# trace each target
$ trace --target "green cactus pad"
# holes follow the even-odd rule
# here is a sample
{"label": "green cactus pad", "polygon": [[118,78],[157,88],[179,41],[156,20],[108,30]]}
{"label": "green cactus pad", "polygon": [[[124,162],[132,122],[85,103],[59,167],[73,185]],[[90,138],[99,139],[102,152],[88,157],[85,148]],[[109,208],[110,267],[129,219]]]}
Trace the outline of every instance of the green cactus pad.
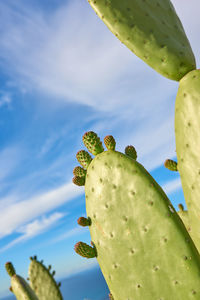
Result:
{"label": "green cactus pad", "polygon": [[85,227],[86,226],[90,226],[91,224],[91,219],[90,218],[80,217],[77,221],[77,223],[81,226]]}
{"label": "green cactus pad", "polygon": [[76,155],[76,157],[79,163],[82,165],[84,169],[87,169],[92,160],[92,158],[88,152],[84,150],[80,150]]}
{"label": "green cactus pad", "polygon": [[99,136],[98,138],[97,134],[92,131],[88,131],[90,132],[86,132],[83,136],[83,142],[86,147],[87,147],[88,151],[92,153],[94,155],[96,155],[104,151],[104,149],[101,142]]}
{"label": "green cactus pad", "polygon": [[192,229],[191,234],[198,249],[200,252],[200,232],[199,228],[200,220],[200,204],[199,200],[200,182],[200,110],[200,70],[196,70],[187,74],[180,82],[176,100],[175,113],[175,124],[176,146],[176,150],[178,162],[178,167],[181,178],[182,185],[188,211],[191,228]]}
{"label": "green cactus pad", "polygon": [[182,25],[178,17],[172,4],[169,0],[161,0],[163,1],[153,0],[149,1],[145,0],[128,0],[124,1],[120,0],[88,0],[88,1],[97,14],[114,34],[123,43],[134,53],[149,65],[164,76],[173,80],[179,81],[182,77],[190,71],[196,68],[194,56],[188,40],[185,33]]}
{"label": "green cactus pad", "polygon": [[162,189],[145,169],[136,161],[121,153],[113,151],[106,151],[96,156],[88,167],[85,186],[87,215],[91,218],[92,223],[90,227],[91,237],[96,247],[98,261],[109,288],[115,300],[148,300],[152,299],[175,300],[181,300],[200,299],[200,256],[183,223]]}
{"label": "green cactus pad", "polygon": [[135,146],[130,145],[126,147],[125,150],[125,154],[135,160],[137,159],[137,153],[134,147]]}
{"label": "green cactus pad", "polygon": [[115,150],[116,142],[113,136],[109,135],[107,135],[104,139],[104,143],[105,145],[108,150]]}
{"label": "green cactus pad", "polygon": [[179,204],[179,209],[178,214],[183,222],[186,228],[191,235],[191,228],[189,220],[188,211],[183,209],[182,208]]}
{"label": "green cactus pad", "polygon": [[168,159],[164,162],[164,166],[171,171],[178,171],[177,164],[177,162],[170,159]]}
{"label": "green cactus pad", "polygon": [[92,247],[88,245],[87,244],[82,242],[78,242],[78,244],[77,242],[74,248],[75,252],[81,256],[87,258],[92,258],[97,257],[96,247]]}
{"label": "green cactus pad", "polygon": [[73,176],[73,180],[72,178],[73,183],[79,186],[84,186],[85,184],[85,177],[83,177],[75,176],[74,178]]}
{"label": "green cactus pad", "polygon": [[29,268],[29,276],[30,284],[32,288],[35,292],[39,299],[40,300],[63,300],[59,287],[59,284],[57,284],[53,276],[55,275],[55,271],[53,271],[51,275],[50,270],[43,265],[43,263],[36,260],[38,259],[35,258],[31,258],[31,262]]}
{"label": "green cactus pad", "polygon": [[75,167],[73,170],[73,174],[76,176],[81,177],[85,177],[86,175],[86,170],[79,166]]}
{"label": "green cactus pad", "polygon": [[7,262],[9,263],[6,263],[5,267],[9,275],[10,277],[11,275],[11,284],[10,291],[15,294],[17,300],[39,300],[34,292],[27,282],[20,276],[15,273],[15,270],[12,264],[13,263]]}

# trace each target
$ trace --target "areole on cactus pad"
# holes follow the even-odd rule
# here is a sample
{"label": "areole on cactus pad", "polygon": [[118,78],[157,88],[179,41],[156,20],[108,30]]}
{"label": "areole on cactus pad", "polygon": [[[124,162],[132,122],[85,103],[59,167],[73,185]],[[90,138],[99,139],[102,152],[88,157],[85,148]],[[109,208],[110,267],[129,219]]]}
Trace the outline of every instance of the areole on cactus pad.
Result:
{"label": "areole on cactus pad", "polygon": [[[88,258],[96,257],[98,261],[112,295],[115,300],[127,299],[132,300],[147,300],[151,299],[178,300],[200,298],[200,256],[190,236],[171,203],[164,192],[142,165],[128,155],[112,150],[100,152],[88,165],[85,183],[86,211],[91,221],[89,227],[94,248],[81,242],[76,244],[75,249],[77,253]],[[88,145],[89,141],[85,142],[86,135],[83,136],[84,144]],[[90,131],[90,135],[97,136]],[[77,250],[80,244],[81,251]],[[89,150],[94,149],[89,145]]]}

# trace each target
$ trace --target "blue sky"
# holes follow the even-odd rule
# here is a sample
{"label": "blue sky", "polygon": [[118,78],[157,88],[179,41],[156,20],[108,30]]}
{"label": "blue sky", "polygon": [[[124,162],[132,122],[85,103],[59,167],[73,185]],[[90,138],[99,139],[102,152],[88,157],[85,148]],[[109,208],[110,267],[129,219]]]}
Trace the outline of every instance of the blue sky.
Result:
{"label": "blue sky", "polygon": [[[176,158],[174,130],[174,107],[178,84],[161,76],[145,64],[117,40],[97,16],[85,0],[62,1],[58,0],[17,0],[0,1],[0,150],[0,276],[1,280],[0,297],[8,293],[9,279],[4,270],[5,261],[13,261],[18,273],[26,277],[30,256],[37,254],[39,259],[44,259],[46,264],[52,264],[57,272],[57,279],[90,267],[96,264],[96,260],[85,260],[74,253],[73,246],[78,241],[90,242],[89,230],[78,227],[76,220],[80,215],[85,216],[84,188],[78,188],[72,184],[72,171],[77,164],[75,156],[77,151],[84,148],[82,144],[82,135],[89,130],[96,131],[102,140],[106,134],[112,134],[116,138],[118,151],[123,151],[126,145],[133,144],[138,151],[138,159],[151,173],[162,186],[175,206],[184,201],[179,176],[165,169],[162,165],[166,158]],[[193,49],[199,68],[199,17],[200,5],[198,0],[185,1],[174,0],[172,1],[182,22]]]}

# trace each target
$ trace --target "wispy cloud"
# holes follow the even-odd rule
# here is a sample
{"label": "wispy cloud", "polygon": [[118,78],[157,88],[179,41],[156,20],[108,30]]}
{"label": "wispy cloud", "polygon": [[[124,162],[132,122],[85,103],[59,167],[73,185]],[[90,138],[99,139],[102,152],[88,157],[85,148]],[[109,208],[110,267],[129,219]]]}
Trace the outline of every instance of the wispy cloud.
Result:
{"label": "wispy cloud", "polygon": [[6,92],[0,92],[0,108],[4,106],[10,107],[12,101],[12,97],[11,97],[10,93]]}
{"label": "wispy cloud", "polygon": [[47,192],[26,200],[17,202],[18,203],[13,203],[4,209],[3,207],[0,213],[0,238],[1,238],[18,230],[25,224],[46,213],[56,208],[80,195],[84,191],[81,189],[79,189],[71,183],[68,183]]}
{"label": "wispy cloud", "polygon": [[23,155],[23,151],[19,146],[15,145],[11,146],[8,146],[1,150],[0,153],[0,167],[1,165],[0,172],[0,181],[4,180],[5,178],[13,172],[14,172],[17,167],[20,163]]}
{"label": "wispy cloud", "polygon": [[39,219],[35,219],[35,220],[27,224],[20,227],[19,228],[17,231],[17,232],[22,234],[21,236],[15,239],[9,243],[5,246],[1,248],[0,249],[0,253],[1,253],[18,244],[32,238],[37,235],[37,236],[43,233],[48,230],[64,216],[64,214],[55,212],[56,213],[54,213],[47,217],[44,216]]}
{"label": "wispy cloud", "polygon": [[163,185],[162,186],[162,187],[166,194],[172,194],[172,193],[177,191],[181,189],[182,187],[180,178],[176,178],[178,179],[175,179],[166,183]]}

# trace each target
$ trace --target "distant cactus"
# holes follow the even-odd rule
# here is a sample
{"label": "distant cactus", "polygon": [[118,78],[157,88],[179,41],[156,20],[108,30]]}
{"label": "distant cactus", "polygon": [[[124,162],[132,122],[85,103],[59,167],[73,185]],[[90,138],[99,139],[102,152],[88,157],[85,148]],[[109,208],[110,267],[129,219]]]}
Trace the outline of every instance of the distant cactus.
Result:
{"label": "distant cactus", "polygon": [[30,285],[21,277],[15,273],[15,270],[11,262],[6,263],[5,267],[8,273],[11,278],[11,287],[10,289],[15,295],[18,300],[64,300],[59,289],[61,283],[57,284],[53,276],[56,274],[54,270],[51,275],[50,271],[51,267],[50,265],[47,269],[43,264],[43,261],[39,262],[36,256],[30,258],[31,262],[29,268],[29,279]]}

